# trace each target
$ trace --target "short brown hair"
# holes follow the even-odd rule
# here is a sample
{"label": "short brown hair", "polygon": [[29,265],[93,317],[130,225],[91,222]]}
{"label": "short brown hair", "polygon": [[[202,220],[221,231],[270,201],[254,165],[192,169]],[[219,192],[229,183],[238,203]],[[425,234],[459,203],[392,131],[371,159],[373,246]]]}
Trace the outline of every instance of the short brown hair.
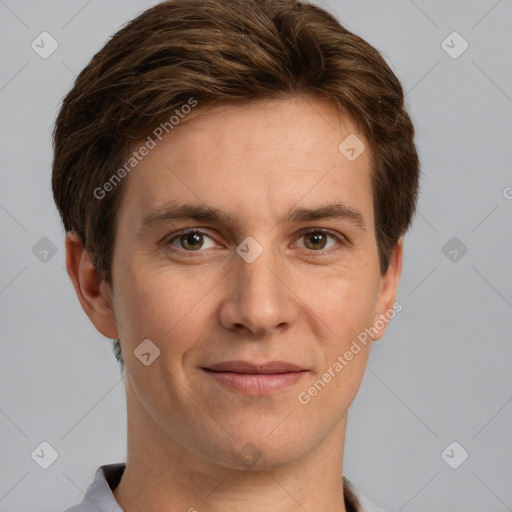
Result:
{"label": "short brown hair", "polygon": [[[404,105],[404,94],[399,81],[377,50],[361,38],[342,27],[335,17],[320,7],[296,0],[171,0],[156,5],[128,23],[111,38],[78,76],[73,87],[64,99],[54,129],[53,195],[66,231],[76,231],[102,279],[112,287],[112,257],[115,238],[116,217],[126,179],[98,200],[95,190],[103,186],[126,161],[135,142],[143,139],[193,97],[200,108],[224,101],[246,101],[312,94],[325,98],[340,112],[350,116],[363,133],[370,147],[375,226],[381,273],[387,269],[392,249],[409,226],[416,206],[420,170],[412,123]],[[116,357],[122,362],[119,343],[116,339]]]}

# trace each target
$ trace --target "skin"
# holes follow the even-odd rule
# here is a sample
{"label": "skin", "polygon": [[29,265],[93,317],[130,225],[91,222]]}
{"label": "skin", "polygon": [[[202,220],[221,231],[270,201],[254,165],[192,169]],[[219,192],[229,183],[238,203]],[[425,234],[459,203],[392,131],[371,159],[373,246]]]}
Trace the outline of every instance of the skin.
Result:
{"label": "skin", "polygon": [[[226,105],[203,109],[174,128],[129,175],[118,216],[113,265],[113,290],[102,282],[74,233],[66,237],[67,268],[82,306],[97,330],[109,338],[120,337],[125,364],[128,417],[128,465],[114,496],[125,511],[254,511],[345,510],[341,481],[347,413],[363,379],[371,341],[305,406],[297,400],[299,393],[308,390],[365,329],[393,307],[402,266],[402,242],[396,243],[387,272],[381,275],[376,244],[368,149],[351,162],[337,148],[350,133],[365,142],[353,123],[324,100],[309,96],[278,100],[259,100],[247,105]],[[306,369],[298,383],[271,394],[244,394],[219,384],[203,367],[228,360],[243,360],[258,363],[274,360],[287,361]],[[172,200],[217,208],[232,215],[233,223],[185,219],[163,222],[139,232],[142,218],[155,208]],[[284,222],[284,214],[296,208],[314,208],[340,202],[361,214],[365,228],[346,218]],[[160,349],[160,356],[146,367],[133,353],[143,339],[149,339]],[[250,264],[239,256],[235,248],[250,235],[264,251]],[[176,236],[186,228],[199,229],[205,236],[191,239],[199,249],[190,250],[190,238]],[[328,230],[328,235],[306,235],[304,229]],[[373,339],[384,335],[385,326]]]}

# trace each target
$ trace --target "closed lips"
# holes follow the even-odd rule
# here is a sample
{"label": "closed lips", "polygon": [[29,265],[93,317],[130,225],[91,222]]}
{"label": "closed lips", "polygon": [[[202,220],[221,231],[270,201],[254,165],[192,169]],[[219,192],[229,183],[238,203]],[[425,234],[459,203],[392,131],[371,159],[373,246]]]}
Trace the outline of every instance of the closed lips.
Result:
{"label": "closed lips", "polygon": [[243,361],[229,361],[227,362],[218,363],[204,368],[206,370],[217,372],[228,372],[244,374],[275,374],[308,371],[301,367],[290,363],[280,361],[273,361],[258,365]]}

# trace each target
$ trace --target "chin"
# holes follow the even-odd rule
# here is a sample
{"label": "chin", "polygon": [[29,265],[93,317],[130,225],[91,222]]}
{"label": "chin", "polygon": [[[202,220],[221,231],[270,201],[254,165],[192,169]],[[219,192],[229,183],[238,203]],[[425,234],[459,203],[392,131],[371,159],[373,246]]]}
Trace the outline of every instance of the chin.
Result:
{"label": "chin", "polygon": [[[269,429],[264,436],[247,435],[243,436],[239,435],[237,441],[232,443],[222,454],[216,461],[218,462],[222,459],[224,465],[232,469],[241,470],[264,471],[272,470],[291,463],[302,455],[305,450],[304,441],[298,435],[296,440],[290,433],[285,436],[274,437],[267,434],[273,430]],[[284,442],[283,437],[286,437],[287,442]]]}

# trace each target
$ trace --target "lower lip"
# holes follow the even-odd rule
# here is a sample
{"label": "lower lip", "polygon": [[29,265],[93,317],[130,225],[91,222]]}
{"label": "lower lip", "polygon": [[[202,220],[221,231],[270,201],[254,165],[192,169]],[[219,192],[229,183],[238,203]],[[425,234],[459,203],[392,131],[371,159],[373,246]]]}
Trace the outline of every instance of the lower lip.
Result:
{"label": "lower lip", "polygon": [[206,373],[212,377],[219,383],[225,386],[243,393],[253,395],[262,395],[271,394],[293,385],[301,380],[306,371],[281,373],[275,374],[246,374],[230,372],[220,372],[205,370]]}

